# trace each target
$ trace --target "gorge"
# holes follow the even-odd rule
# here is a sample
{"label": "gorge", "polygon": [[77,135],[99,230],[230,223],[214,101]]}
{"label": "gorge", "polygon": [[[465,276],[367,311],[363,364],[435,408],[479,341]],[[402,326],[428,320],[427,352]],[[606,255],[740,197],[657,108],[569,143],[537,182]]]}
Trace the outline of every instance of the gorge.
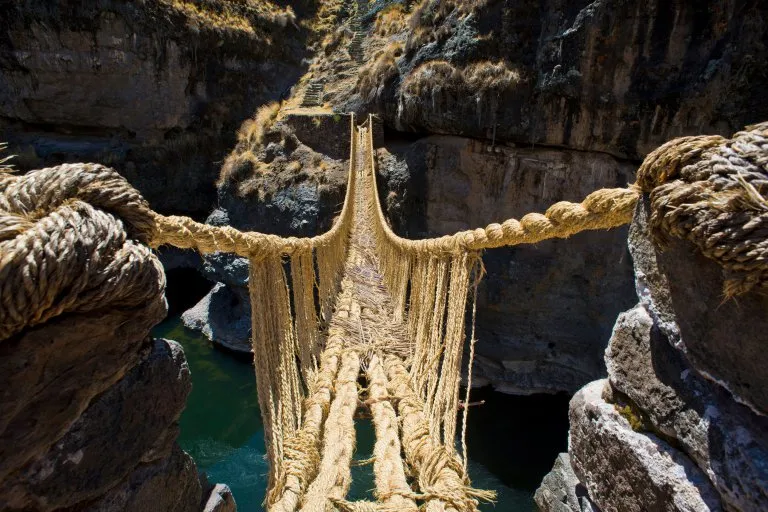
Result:
{"label": "gorge", "polygon": [[[683,1],[349,1],[99,0],[95,2],[26,0],[6,4],[0,26],[0,135],[20,172],[70,162],[94,162],[117,170],[160,214],[189,216],[206,224],[287,236],[313,236],[330,230],[341,211],[346,189],[350,114],[376,114],[376,166],[380,200],[394,232],[409,239],[436,237],[547,209],[559,201],[578,202],[596,189],[628,187],[648,154],[672,138],[689,135],[731,136],[748,125],[768,119],[768,104],[761,93],[768,80],[768,7],[757,0],[718,1],[695,6]],[[570,238],[488,250],[482,255],[487,276],[478,287],[473,381],[480,404],[469,415],[469,447],[506,487],[519,480],[524,498],[501,496],[496,510],[531,510],[533,491],[554,464],[535,500],[541,510],[758,510],[765,506],[763,361],[759,345],[766,304],[754,293],[724,301],[720,269],[683,243],[661,250],[648,225],[648,202],[640,204],[630,227],[580,233]],[[162,247],[144,264],[154,288],[142,310],[114,301],[94,325],[70,312],[0,343],[8,381],[1,443],[7,460],[0,504],[2,510],[234,510],[234,502],[257,508],[263,495],[243,497],[198,476],[202,456],[184,442],[214,419],[201,415],[193,422],[182,415],[190,383],[206,357],[224,361],[213,372],[249,373],[252,348],[249,259],[222,252],[200,256],[194,251]],[[624,446],[647,446],[667,454],[698,486],[695,490],[657,479],[660,461],[635,460]],[[109,473],[98,456],[88,470],[76,453],[111,453],[120,441],[118,423],[134,426],[122,435],[138,440]],[[224,390],[210,400],[231,399],[256,415],[254,386],[227,397]],[[49,412],[54,384],[70,408]],[[209,382],[193,388],[187,413],[202,401]],[[506,435],[512,450],[489,444],[485,437]],[[606,467],[594,453],[634,462]],[[630,468],[625,487],[607,483]],[[527,470],[506,457],[535,458]],[[741,358],[728,346],[738,331]],[[570,455],[555,456],[568,449],[568,400],[570,396]],[[69,465],[84,470],[83,477],[66,476]],[[542,447],[529,453],[519,437]],[[242,431],[260,432],[252,417]],[[34,345],[50,338],[45,355]],[[761,462],[753,469],[738,453]],[[757,160],[755,173],[766,172],[764,160]]]}

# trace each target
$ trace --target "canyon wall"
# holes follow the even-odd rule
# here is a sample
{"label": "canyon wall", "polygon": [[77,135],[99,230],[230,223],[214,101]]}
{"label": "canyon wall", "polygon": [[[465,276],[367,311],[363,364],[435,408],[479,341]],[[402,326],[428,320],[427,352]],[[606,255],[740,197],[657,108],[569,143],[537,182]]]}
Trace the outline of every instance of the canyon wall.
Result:
{"label": "canyon wall", "polygon": [[571,399],[569,454],[563,454],[536,494],[536,501],[542,511],[582,512],[587,505],[606,511],[677,510],[729,510],[756,511],[768,508],[768,413],[764,367],[768,362],[764,348],[768,298],[755,291],[727,300],[723,298],[724,271],[686,240],[670,239],[662,249],[649,228],[650,207],[647,198],[638,205],[628,241],[634,264],[638,304],[618,317],[604,356],[609,376],[586,385]]}
{"label": "canyon wall", "polygon": [[[0,140],[10,142],[10,152],[18,155],[15,164],[23,170],[65,162],[98,162],[116,168],[136,186],[158,211],[205,218],[215,202],[215,182],[219,173],[219,164],[234,143],[237,129],[262,103],[283,96],[300,74],[306,32],[292,21],[267,19],[247,10],[228,21],[214,8],[218,2],[209,2],[211,11],[182,9],[186,2],[103,0],[93,2],[24,0],[6,5],[0,25]],[[312,2],[294,2],[300,13]]]}
{"label": "canyon wall", "polygon": [[[476,323],[477,343],[474,380],[477,385],[491,384],[500,392],[523,394],[578,390],[583,384],[605,374],[601,358],[614,316],[632,304],[631,263],[625,248],[626,228],[605,232],[583,233],[566,240],[546,241],[538,244],[485,251],[483,259],[487,273],[479,288]],[[559,200],[579,201],[589,193],[602,187],[622,187],[633,181],[634,166],[605,154],[491,144],[455,136],[430,136],[411,143],[390,145],[379,151],[379,168],[385,188],[381,198],[400,231],[416,237],[442,235],[543,211]]]}
{"label": "canyon wall", "polygon": [[[744,125],[768,119],[768,104],[760,91],[768,76],[768,3],[750,0],[693,5],[688,2],[520,1],[491,0],[478,2],[403,2],[413,6],[394,35],[383,37],[373,27],[367,43],[375,89],[358,80],[356,92],[347,98],[347,108],[380,114],[392,139],[379,164],[392,187],[381,198],[401,235],[433,236],[542,211],[559,200],[577,201],[600,187],[622,187],[634,181],[634,170],[648,152],[670,139],[682,135],[716,133],[728,135]],[[606,372],[602,356],[616,314],[634,303],[631,263],[626,248],[626,228],[607,233],[586,233],[564,240],[485,252],[484,259],[488,273],[480,289],[477,317],[477,376],[501,390],[514,393],[573,391]],[[374,2],[368,20],[385,13],[397,2]],[[388,62],[387,51],[401,47]]]}
{"label": "canyon wall", "polygon": [[[349,107],[379,112],[391,127],[404,131],[440,133],[604,152],[624,158],[640,159],[657,146],[677,136],[710,133],[728,134],[766,117],[768,103],[757,84],[764,83],[768,71],[766,42],[768,6],[759,0],[720,1],[695,4],[681,0],[663,1],[548,0],[544,1],[488,0],[469,2],[428,0],[419,4],[413,17],[406,15],[401,32],[387,39],[386,44],[403,46],[403,54],[378,78],[377,89],[350,97]],[[396,2],[375,2],[373,10]],[[372,42],[371,54],[381,47]]]}

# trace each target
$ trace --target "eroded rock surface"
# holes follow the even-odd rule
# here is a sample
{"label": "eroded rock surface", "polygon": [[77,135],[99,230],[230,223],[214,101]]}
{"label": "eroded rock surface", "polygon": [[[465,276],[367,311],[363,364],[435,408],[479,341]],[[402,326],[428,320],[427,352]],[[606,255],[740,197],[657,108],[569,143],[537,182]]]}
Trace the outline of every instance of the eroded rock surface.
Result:
{"label": "eroded rock surface", "polygon": [[[451,134],[603,152],[627,158],[640,158],[671,138],[683,135],[713,133],[728,135],[746,125],[768,118],[768,104],[756,84],[766,72],[768,6],[759,0],[743,0],[696,5],[682,0],[633,0],[620,2],[577,0],[450,2],[432,0],[423,4],[420,15],[404,24],[404,32],[389,39],[386,44],[404,42],[403,57],[395,60],[376,83],[377,89],[349,99],[349,107],[381,113],[389,126],[404,131]],[[479,62],[495,63],[496,71],[486,66],[487,82],[476,77],[484,72],[471,66]],[[440,63],[427,72],[422,71],[434,62]]]}
{"label": "eroded rock surface", "polygon": [[148,354],[119,381],[95,399],[59,440],[44,454],[3,482],[0,493],[11,507],[18,508],[32,504],[34,508],[49,510],[68,507],[95,498],[121,481],[139,462],[149,462],[169,456],[178,432],[175,424],[184,407],[191,385],[188,368],[180,345],[172,341],[156,340],[146,347]]}
{"label": "eroded rock surface", "polygon": [[[630,231],[629,244],[634,263],[639,304],[618,317],[605,356],[609,379],[588,384],[571,402],[570,458],[575,473],[588,490],[590,499],[603,510],[635,510],[638,502],[646,504],[648,510],[712,510],[719,506],[727,510],[756,511],[768,508],[768,417],[761,408],[764,355],[759,349],[766,329],[765,298],[752,291],[726,302],[722,297],[724,272],[686,242],[670,240],[661,248],[648,229],[648,200],[638,203]],[[564,493],[572,484],[563,484],[559,492]]]}
{"label": "eroded rock surface", "polygon": [[569,453],[560,453],[557,458],[552,471],[545,476],[540,487],[536,491],[534,499],[541,512],[599,512],[598,508],[589,500],[586,489],[573,472],[570,461]]}
{"label": "eroded rock surface", "polygon": [[768,374],[764,371],[768,364],[768,352],[764,350],[768,321],[765,314],[768,309],[768,298],[752,292],[726,301],[723,294],[724,279],[722,269],[687,243],[674,239],[669,241],[662,250],[652,244],[647,225],[649,206],[647,200],[639,205],[635,221],[630,232],[630,248],[636,269],[638,292],[641,300],[658,324],[659,329],[699,373],[716,382],[734,394],[736,399],[762,414],[768,413]]}
{"label": "eroded rock surface", "polygon": [[755,414],[748,408],[735,402],[727,391],[701,377],[686,364],[684,359],[656,326],[643,306],[639,306],[619,316],[606,355],[609,378],[612,386],[630,398],[649,418],[653,428],[676,443],[710,478],[725,503],[738,510],[762,510],[768,508],[768,418]]}
{"label": "eroded rock surface", "polygon": [[719,496],[704,473],[686,456],[653,434],[634,431],[627,420],[618,413],[614,405],[603,401],[602,394],[607,381],[599,380],[587,385],[575,395],[571,402],[569,418],[571,426],[569,451],[574,472],[587,488],[591,499],[604,511],[639,512],[648,510],[697,512],[722,510]]}

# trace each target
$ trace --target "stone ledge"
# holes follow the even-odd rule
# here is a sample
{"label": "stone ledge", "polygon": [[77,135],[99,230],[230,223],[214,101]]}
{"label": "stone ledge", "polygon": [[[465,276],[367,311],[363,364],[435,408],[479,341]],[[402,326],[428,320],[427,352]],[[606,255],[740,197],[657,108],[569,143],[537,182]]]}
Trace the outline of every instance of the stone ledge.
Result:
{"label": "stone ledge", "polygon": [[607,381],[599,380],[588,384],[573,397],[570,407],[570,455],[574,473],[587,488],[591,499],[603,512],[683,511],[688,512],[721,511],[720,498],[707,478],[688,457],[654,435],[633,431],[627,421],[616,410],[614,406],[603,400],[602,393]]}
{"label": "stone ledge", "polygon": [[708,476],[726,504],[738,510],[768,510],[768,453],[768,418],[753,413],[751,409],[734,402],[728,392],[696,374],[655,324],[643,305],[619,315],[605,358],[611,386],[628,397],[646,414],[654,429],[673,440]]}

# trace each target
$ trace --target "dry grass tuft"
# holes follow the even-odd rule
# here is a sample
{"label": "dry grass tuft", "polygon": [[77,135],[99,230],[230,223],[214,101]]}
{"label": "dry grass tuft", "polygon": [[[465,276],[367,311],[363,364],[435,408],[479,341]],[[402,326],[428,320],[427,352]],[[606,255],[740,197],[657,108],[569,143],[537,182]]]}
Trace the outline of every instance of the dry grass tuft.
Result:
{"label": "dry grass tuft", "polygon": [[370,102],[380,97],[386,83],[400,74],[397,64],[397,59],[402,55],[403,49],[402,43],[397,42],[393,42],[376,54],[370,62],[360,69],[356,86],[356,90],[366,102]]}
{"label": "dry grass tuft", "polygon": [[321,0],[319,4],[318,10],[312,19],[302,22],[302,26],[308,29],[314,36],[314,38],[321,38],[332,33],[336,29],[339,24],[339,19],[343,11],[345,0]]}
{"label": "dry grass tuft", "polygon": [[199,31],[212,31],[222,35],[239,35],[269,43],[271,42],[266,34],[266,28],[271,25],[277,28],[283,28],[296,23],[296,16],[291,6],[283,7],[269,0],[157,0],[159,5],[167,9],[173,14],[183,17],[190,28]]}
{"label": "dry grass tuft", "polygon": [[440,60],[435,60],[423,64],[415,69],[407,76],[402,85],[401,90],[401,94],[412,97],[423,98],[427,96],[431,96],[443,90],[458,90],[463,82],[461,71],[448,62]]}
{"label": "dry grass tuft", "polygon": [[238,142],[244,146],[252,150],[261,144],[266,133],[272,126],[276,120],[281,108],[281,104],[277,102],[273,102],[262,106],[258,109],[255,116],[251,119],[246,120],[241,126],[237,134]]}
{"label": "dry grass tuft", "polygon": [[406,9],[402,4],[392,4],[379,12],[376,17],[374,29],[374,34],[381,37],[386,37],[403,32],[408,26],[408,21]]}
{"label": "dry grass tuft", "polygon": [[428,43],[443,40],[453,31],[453,24],[445,23],[448,18],[462,19],[475,13],[487,4],[489,0],[423,0],[414,10],[409,20],[410,32],[406,48],[409,52]]}
{"label": "dry grass tuft", "polygon": [[506,61],[490,62],[492,61],[483,61],[471,64],[463,69],[463,75],[468,89],[477,95],[484,96],[490,93],[500,93],[521,82],[521,74],[515,69],[511,69]]}
{"label": "dry grass tuft", "polygon": [[521,82],[520,73],[504,61],[493,62],[487,61],[473,63],[462,69],[456,67],[447,61],[437,60],[423,64],[411,72],[404,81],[401,90],[402,95],[418,98],[433,97],[443,91],[458,94],[470,95],[480,98],[493,94],[500,94]]}
{"label": "dry grass tuft", "polygon": [[296,160],[294,160],[289,162],[286,166],[286,170],[291,174],[297,174],[302,168],[302,163]]}
{"label": "dry grass tuft", "polygon": [[217,184],[220,187],[226,184],[238,184],[255,175],[261,175],[268,171],[269,166],[261,161],[258,155],[262,148],[262,144],[266,135],[272,128],[280,112],[281,104],[277,102],[271,102],[260,107],[253,118],[246,120],[241,126],[237,133],[238,142],[236,147],[223,164]]}
{"label": "dry grass tuft", "polygon": [[413,70],[404,80],[400,88],[400,106],[402,115],[407,119],[416,119],[425,112],[438,113],[473,98],[476,105],[475,111],[480,120],[484,112],[495,114],[502,96],[514,91],[521,81],[521,74],[504,61],[494,62],[480,62],[468,65],[464,68],[459,68],[446,61],[430,61]]}
{"label": "dry grass tuft", "polygon": [[322,49],[325,55],[329,55],[341,47],[341,45],[353,37],[353,34],[347,26],[341,25],[336,29],[326,34],[321,44]]}
{"label": "dry grass tuft", "polygon": [[[8,163],[16,156],[14,155],[9,155],[4,157],[0,157],[0,172],[9,172],[13,171],[13,165]],[[0,143],[0,153],[7,151],[8,145],[7,143]]]}

